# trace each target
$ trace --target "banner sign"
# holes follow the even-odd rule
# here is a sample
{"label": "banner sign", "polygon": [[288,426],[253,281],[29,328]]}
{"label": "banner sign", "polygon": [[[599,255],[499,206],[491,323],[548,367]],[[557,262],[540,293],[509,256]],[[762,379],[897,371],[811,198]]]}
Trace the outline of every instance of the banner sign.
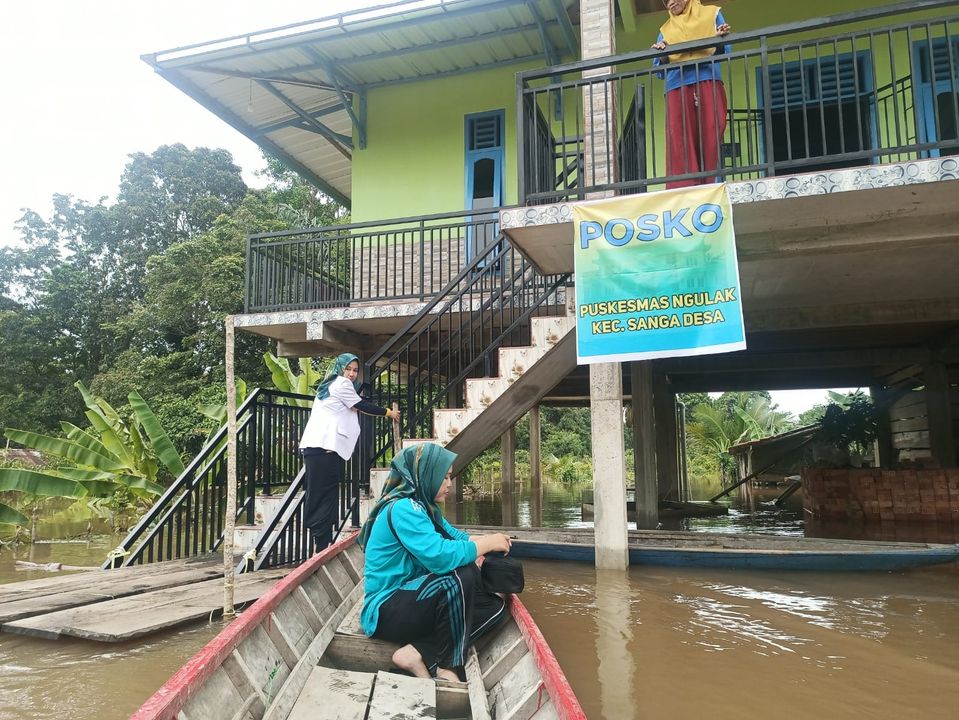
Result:
{"label": "banner sign", "polygon": [[577,352],[579,364],[625,361],[729,352],[746,348],[731,202],[725,184],[718,184],[581,203],[573,205],[575,286],[577,309]]}

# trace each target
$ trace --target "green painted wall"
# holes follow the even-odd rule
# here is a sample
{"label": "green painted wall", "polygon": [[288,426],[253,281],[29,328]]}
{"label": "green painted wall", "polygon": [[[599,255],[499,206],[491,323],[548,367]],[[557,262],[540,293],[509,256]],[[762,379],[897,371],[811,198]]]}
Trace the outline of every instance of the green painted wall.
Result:
{"label": "green painted wall", "polygon": [[[505,189],[507,205],[517,202],[516,161],[515,73],[541,64],[512,66],[419,83],[409,83],[372,90],[368,97],[367,148],[353,151],[353,221],[359,222],[459,210],[465,208],[464,116],[479,112],[505,109]],[[738,0],[723,11],[734,32],[748,31],[777,24],[872,7],[877,3],[866,0]],[[635,33],[617,32],[618,53],[646,49],[655,39],[665,14],[638,16]],[[741,82],[731,90],[730,107],[757,107],[755,98],[745,98],[746,82]],[[908,73],[909,57],[905,43],[895,48],[898,77]],[[662,127],[648,126],[648,146],[657,148],[662,168]],[[880,87],[891,80],[885,67],[877,67],[877,82]],[[754,62],[746,74],[752,81],[755,77]],[[876,27],[891,22],[882,19],[871,24]],[[880,37],[874,49],[881,50],[884,40]],[[838,52],[849,52],[848,42]],[[929,16],[943,15],[943,11],[925,14]],[[554,134],[559,134],[559,125],[554,125]],[[628,89],[622,99],[629,100]],[[786,55],[785,61],[797,59]]]}
{"label": "green painted wall", "polygon": [[419,83],[410,83],[376,89],[368,94],[367,148],[353,152],[353,202],[352,219],[357,222],[460,210],[465,208],[465,115],[505,109],[505,185],[507,204],[514,204],[517,199],[516,187],[515,74],[531,65],[513,65],[508,67]]}

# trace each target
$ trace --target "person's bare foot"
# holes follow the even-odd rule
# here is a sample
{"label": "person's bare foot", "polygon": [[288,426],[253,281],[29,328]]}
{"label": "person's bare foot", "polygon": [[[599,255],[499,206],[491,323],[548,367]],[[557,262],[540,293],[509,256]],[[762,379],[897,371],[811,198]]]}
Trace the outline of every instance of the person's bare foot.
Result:
{"label": "person's bare foot", "polygon": [[459,682],[459,678],[455,672],[451,670],[443,668],[437,668],[436,674],[436,678],[455,682]]}
{"label": "person's bare foot", "polygon": [[430,678],[431,676],[419,652],[411,644],[407,644],[394,652],[392,656],[393,663],[400,668],[409,672],[417,677],[426,678]]}

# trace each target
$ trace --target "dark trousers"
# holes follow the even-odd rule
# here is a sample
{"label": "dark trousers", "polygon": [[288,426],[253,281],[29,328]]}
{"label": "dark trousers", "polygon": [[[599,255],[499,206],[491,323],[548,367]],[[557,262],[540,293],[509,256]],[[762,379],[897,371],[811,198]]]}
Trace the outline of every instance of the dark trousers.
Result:
{"label": "dark trousers", "polygon": [[334,529],[337,519],[338,491],[344,475],[344,462],[337,453],[310,448],[303,451],[303,457],[306,470],[305,480],[304,523],[310,530],[317,550],[321,550],[332,544]]}
{"label": "dark trousers", "polygon": [[377,627],[373,637],[404,644],[412,644],[420,654],[431,675],[435,675],[437,667],[459,670],[463,667],[467,648],[486,632],[496,626],[505,616],[505,602],[501,597],[483,590],[478,567],[473,562],[442,575],[430,574],[416,590],[398,590],[380,606]]}

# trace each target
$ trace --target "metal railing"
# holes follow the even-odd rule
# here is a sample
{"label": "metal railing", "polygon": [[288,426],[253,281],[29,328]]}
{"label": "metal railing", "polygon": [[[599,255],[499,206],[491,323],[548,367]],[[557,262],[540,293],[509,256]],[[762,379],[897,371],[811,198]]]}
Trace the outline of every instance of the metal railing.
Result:
{"label": "metal railing", "polygon": [[[221,544],[226,512],[226,426],[223,426],[128,534],[103,567],[115,567],[121,558],[124,566],[193,557],[215,551]],[[288,486],[300,471],[301,464],[297,446],[309,414],[312,397],[271,390],[256,389],[237,411],[237,522],[254,525],[254,502],[257,494],[269,495]]]}
{"label": "metal railing", "polygon": [[246,313],[343,306],[358,301],[423,301],[431,298],[455,277],[473,254],[480,252],[495,235],[496,217],[485,210],[459,212],[253,235],[248,238],[246,251],[245,308]]}
{"label": "metal railing", "polygon": [[[590,193],[613,192],[624,194],[721,179],[731,181],[959,154],[959,17],[954,0],[918,0],[673,46],[666,51],[649,50],[520,73],[517,77],[519,192],[525,204],[584,198]],[[692,76],[718,78],[722,85],[686,85],[696,91],[688,103],[667,100],[666,79],[678,84]],[[587,146],[602,166],[617,166],[618,174],[606,181],[582,161]],[[716,48],[713,56],[669,64],[668,54]],[[586,129],[583,117],[602,118]],[[945,9],[951,14],[931,18],[932,12]],[[729,101],[723,113],[721,95]]]}
{"label": "metal railing", "polygon": [[[543,276],[511,246],[505,236],[500,235],[469,263],[423,310],[392,337],[365,365],[365,376],[372,389],[372,400],[383,407],[397,402],[402,409],[402,437],[433,437],[433,409],[445,407],[461,407],[463,383],[467,378],[496,376],[499,348],[514,345],[529,345],[529,317],[565,311],[563,289],[571,280],[570,274]],[[386,419],[372,418],[373,432],[364,435],[366,445],[363,455],[371,467],[388,464],[393,452],[392,425]]]}
{"label": "metal railing", "polygon": [[[245,559],[241,560],[237,568],[239,572],[299,564],[311,556],[315,550],[310,530],[305,526],[305,467],[291,483],[274,515],[264,526],[254,548],[252,564]],[[338,489],[339,507],[333,538],[334,543],[347,525],[358,526],[359,498],[359,475],[357,471],[362,465],[355,453],[348,464],[345,480]]]}

